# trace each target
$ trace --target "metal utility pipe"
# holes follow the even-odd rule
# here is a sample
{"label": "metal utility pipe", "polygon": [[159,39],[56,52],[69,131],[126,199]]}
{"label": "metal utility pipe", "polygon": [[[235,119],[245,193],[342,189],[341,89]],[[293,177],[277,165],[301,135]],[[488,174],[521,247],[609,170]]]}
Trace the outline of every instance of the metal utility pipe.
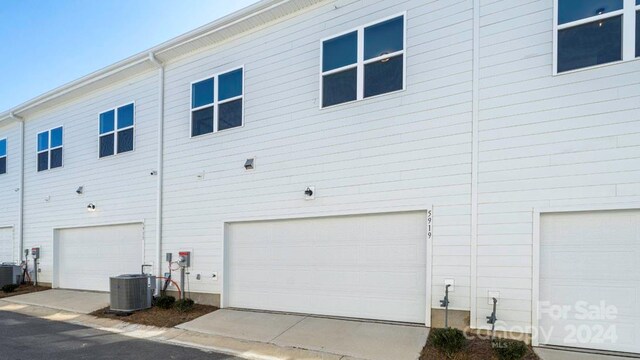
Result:
{"label": "metal utility pipe", "polygon": [[156,196],[157,200],[156,208],[156,262],[157,266],[156,271],[157,279],[158,283],[156,287],[157,291],[161,288],[160,281],[163,276],[161,263],[163,263],[162,252],[162,219],[163,213],[162,209],[163,205],[163,159],[164,137],[164,82],[165,75],[163,63],[157,59],[153,53],[149,53],[149,61],[158,67],[159,75],[158,111],[158,130],[157,167],[157,192]]}
{"label": "metal utility pipe", "polygon": [[447,284],[445,288],[445,295],[444,299],[440,301],[440,303],[441,307],[445,307],[445,328],[448,328],[448,316],[449,296],[449,287],[452,285],[448,284]]}
{"label": "metal utility pipe", "polygon": [[493,342],[495,335],[495,324],[497,320],[496,310],[497,304],[497,299],[494,297],[492,298],[493,302],[493,310],[490,316],[487,317],[488,320],[487,323],[492,325],[491,330],[491,339]]}

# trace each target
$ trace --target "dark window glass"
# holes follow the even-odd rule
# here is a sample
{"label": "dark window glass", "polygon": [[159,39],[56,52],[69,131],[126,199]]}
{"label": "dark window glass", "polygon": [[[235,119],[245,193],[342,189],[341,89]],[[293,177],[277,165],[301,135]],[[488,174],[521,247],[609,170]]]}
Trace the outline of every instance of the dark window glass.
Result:
{"label": "dark window glass", "polygon": [[401,55],[391,58],[378,61],[365,65],[364,74],[364,97],[368,97],[403,89],[403,56]]}
{"label": "dark window glass", "polygon": [[243,76],[242,69],[238,69],[218,76],[218,100],[220,101],[241,95],[242,95],[242,88]]}
{"label": "dark window glass", "polygon": [[242,125],[242,99],[238,99],[227,103],[219,104],[218,113],[218,130],[222,130],[230,128],[237,127]]}
{"label": "dark window glass", "polygon": [[357,32],[353,32],[323,42],[323,72],[349,65],[357,63]]}
{"label": "dark window glass", "polygon": [[51,153],[50,160],[50,167],[51,169],[59,167],[63,166],[62,165],[62,159],[63,149],[61,148],[56,148],[58,149],[51,150],[50,153]]}
{"label": "dark window glass", "polygon": [[402,50],[404,45],[404,17],[401,16],[366,28],[364,30],[364,58],[365,60]]}
{"label": "dark window glass", "polygon": [[558,31],[558,67],[557,71],[560,72],[601,64],[617,61],[622,59],[622,16],[606,19],[585,24]]}
{"label": "dark window glass", "polygon": [[100,157],[104,157],[109,156],[114,154],[114,134],[108,134],[110,135],[105,135],[100,137],[100,144],[99,155]]}
{"label": "dark window glass", "polygon": [[114,129],[114,121],[115,117],[114,116],[115,112],[112,110],[107,112],[100,114],[100,134],[113,131]]}
{"label": "dark window glass", "polygon": [[6,165],[7,164],[6,159],[7,161],[6,157],[2,157],[4,158],[0,158],[0,174],[5,174],[7,170]]}
{"label": "dark window glass", "polygon": [[[637,12],[636,13],[636,33],[635,44],[636,48],[635,53],[636,57],[640,57],[640,11],[639,11]],[[640,4],[640,0],[636,1]]]}
{"label": "dark window glass", "polygon": [[192,84],[192,108],[196,108],[202,106],[213,103],[214,95],[214,82],[213,78],[202,81]]}
{"label": "dark window glass", "polygon": [[351,101],[356,100],[357,96],[357,71],[355,68],[333,74],[323,76],[323,87],[322,91],[323,97],[323,101],[322,106],[324,107]]}
{"label": "dark window glass", "polygon": [[48,164],[49,152],[47,151],[45,152],[39,153],[37,157],[38,161],[37,162],[37,170],[39,171],[43,171],[48,169]]}
{"label": "dark window glass", "polygon": [[124,130],[117,132],[118,140],[118,147],[117,152],[120,153],[131,151],[133,150],[134,136],[134,129],[130,129]]}
{"label": "dark window glass", "polygon": [[118,108],[118,129],[120,129],[134,125],[134,107],[133,103],[125,106]]}
{"label": "dark window glass", "polygon": [[62,127],[58,127],[60,128],[52,129],[51,132],[51,142],[50,146],[51,148],[61,146],[63,145],[63,131]]}
{"label": "dark window glass", "polygon": [[2,139],[4,140],[0,140],[0,156],[5,156],[7,155],[6,140],[7,139]]}
{"label": "dark window glass", "polygon": [[636,0],[636,5],[640,5],[640,0]]}
{"label": "dark window glass", "polygon": [[622,9],[623,7],[623,0],[559,0],[558,15],[558,24],[562,24],[610,12]]}
{"label": "dark window glass", "polygon": [[48,149],[49,147],[48,142],[49,144],[49,132],[47,131],[48,132],[39,133],[38,136],[38,145],[37,150],[40,151]]}
{"label": "dark window glass", "polygon": [[213,107],[207,108],[192,112],[192,136],[196,136],[204,134],[213,132]]}

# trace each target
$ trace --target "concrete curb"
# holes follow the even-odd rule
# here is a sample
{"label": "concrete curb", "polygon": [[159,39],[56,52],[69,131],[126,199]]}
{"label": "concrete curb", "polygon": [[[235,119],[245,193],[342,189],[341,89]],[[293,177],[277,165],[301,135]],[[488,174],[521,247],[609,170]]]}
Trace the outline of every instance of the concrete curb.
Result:
{"label": "concrete curb", "polygon": [[28,304],[20,304],[5,300],[0,300],[0,311],[8,311],[53,321],[59,321],[79,325],[134,338],[172,344],[227,354],[247,359],[258,360],[291,360],[295,359],[310,360],[361,360],[345,356],[303,349],[277,346],[272,344],[248,341],[174,328],[163,328],[129,323],[119,320],[99,318],[94,316]]}

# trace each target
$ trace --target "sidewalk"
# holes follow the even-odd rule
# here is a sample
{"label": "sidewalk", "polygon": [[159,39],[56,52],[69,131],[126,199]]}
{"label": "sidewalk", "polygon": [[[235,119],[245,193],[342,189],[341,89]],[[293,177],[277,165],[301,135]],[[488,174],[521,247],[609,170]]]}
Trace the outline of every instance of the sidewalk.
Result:
{"label": "sidewalk", "polygon": [[205,349],[228,354],[248,359],[261,360],[290,360],[294,359],[311,360],[361,360],[356,358],[328,353],[324,352],[277,346],[272,344],[250,341],[246,341],[215,335],[206,334],[177,328],[160,328],[129,323],[111,319],[103,319],[88,315],[65,311],[57,310],[40,306],[21,304],[0,300],[0,311],[9,311],[53,321],[61,321],[80,325],[135,338],[165,343],[170,343],[190,347]]}

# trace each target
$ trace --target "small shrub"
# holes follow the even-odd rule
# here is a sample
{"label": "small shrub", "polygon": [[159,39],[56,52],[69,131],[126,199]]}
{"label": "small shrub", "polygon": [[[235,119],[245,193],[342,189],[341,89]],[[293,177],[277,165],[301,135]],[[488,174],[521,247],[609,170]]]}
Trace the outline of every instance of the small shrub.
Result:
{"label": "small shrub", "polygon": [[14,284],[7,284],[3,286],[1,288],[4,293],[11,293],[15,291],[19,286],[20,285]]}
{"label": "small shrub", "polygon": [[194,306],[195,302],[191,299],[187,298],[186,299],[182,299],[175,302],[175,308],[180,311],[183,312],[187,312],[191,310]]}
{"label": "small shrub", "polygon": [[500,360],[520,360],[528,353],[529,349],[525,343],[521,341],[511,340],[497,339],[493,341],[492,346],[496,354]]}
{"label": "small shrub", "polygon": [[467,340],[461,330],[453,328],[438,328],[430,330],[430,341],[433,346],[443,352],[449,357],[462,350],[466,347]]}
{"label": "small shrub", "polygon": [[158,307],[164,309],[169,309],[173,307],[176,301],[175,297],[166,295],[164,295],[156,299],[155,304]]}

